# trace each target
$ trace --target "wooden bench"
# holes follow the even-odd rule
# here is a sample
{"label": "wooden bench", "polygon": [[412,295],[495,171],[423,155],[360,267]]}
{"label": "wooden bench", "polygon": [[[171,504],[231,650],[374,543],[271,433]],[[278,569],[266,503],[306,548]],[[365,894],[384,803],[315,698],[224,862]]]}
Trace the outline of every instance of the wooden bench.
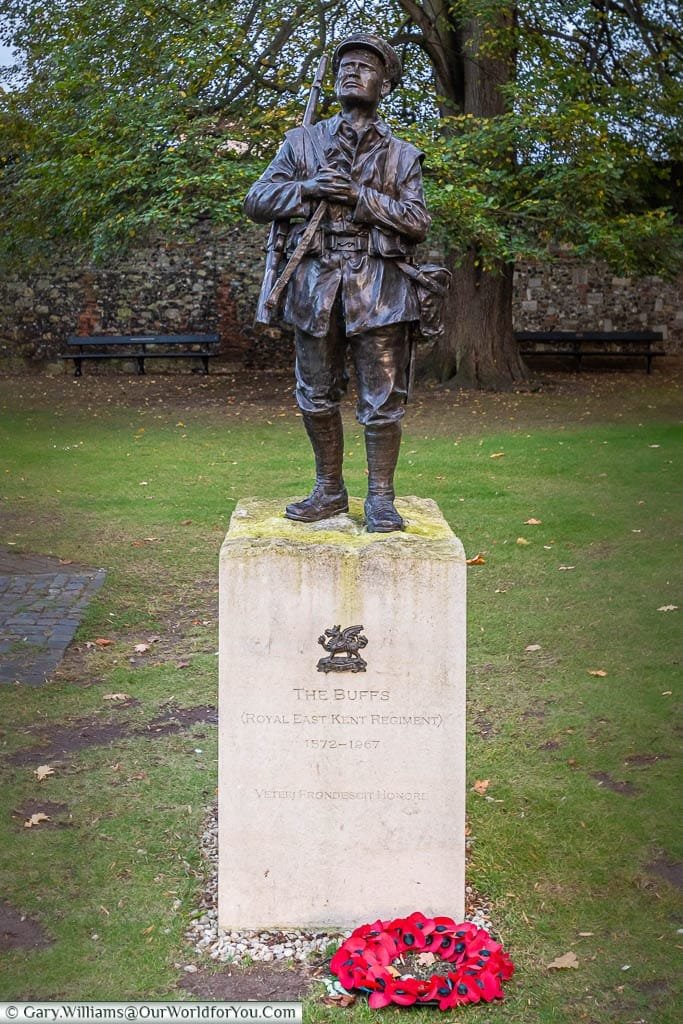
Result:
{"label": "wooden bench", "polygon": [[575,358],[577,371],[581,369],[581,360],[588,355],[604,358],[644,357],[647,361],[647,374],[651,373],[652,358],[666,354],[663,349],[654,347],[662,342],[662,333],[658,331],[586,331],[580,332],[558,331],[519,331],[514,334],[523,355],[561,356]]}
{"label": "wooden bench", "polygon": [[82,376],[82,360],[121,359],[134,359],[137,364],[137,374],[145,374],[145,360],[157,358],[167,359],[182,358],[201,359],[204,373],[209,373],[209,359],[217,354],[219,339],[218,334],[198,334],[158,335],[148,334],[144,335],[71,335],[67,341],[68,351],[60,355],[60,359],[73,359],[75,366],[75,377]]}

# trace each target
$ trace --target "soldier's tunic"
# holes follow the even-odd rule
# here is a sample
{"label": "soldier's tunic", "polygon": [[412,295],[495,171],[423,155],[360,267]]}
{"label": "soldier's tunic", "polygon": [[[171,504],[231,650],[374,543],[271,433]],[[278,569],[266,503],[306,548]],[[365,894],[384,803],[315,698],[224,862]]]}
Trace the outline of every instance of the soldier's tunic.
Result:
{"label": "soldier's tunic", "polygon": [[401,419],[405,399],[408,346],[406,324],[419,319],[419,308],[414,284],[395,262],[410,259],[416,243],[425,238],[431,221],[424,203],[421,168],[422,153],[410,144],[397,139],[379,118],[358,134],[341,113],[308,129],[298,128],[288,132],[279,153],[248,193],[244,210],[254,221],[293,220],[287,251],[293,250],[319,202],[301,198],[301,182],[314,176],[322,161],[349,174],[361,190],[355,207],[331,202],[315,239],[287,287],[283,319],[295,327],[297,400],[303,412],[325,412],[337,405],[346,388],[345,349],[349,343],[359,379],[359,421],[367,423]]}

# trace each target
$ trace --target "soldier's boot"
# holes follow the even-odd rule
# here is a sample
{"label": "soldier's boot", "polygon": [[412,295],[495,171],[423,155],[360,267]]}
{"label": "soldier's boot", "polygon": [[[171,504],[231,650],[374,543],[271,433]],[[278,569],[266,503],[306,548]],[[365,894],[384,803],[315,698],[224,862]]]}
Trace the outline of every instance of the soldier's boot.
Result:
{"label": "soldier's boot", "polygon": [[343,429],[341,415],[337,409],[333,411],[315,414],[303,413],[304,424],[312,446],[315,458],[316,478],[313,490],[309,496],[301,501],[286,505],[285,516],[290,519],[303,522],[314,522],[325,519],[338,513],[348,511],[348,495],[342,476],[343,452]]}
{"label": "soldier's boot", "polygon": [[365,441],[369,476],[368,493],[365,503],[366,525],[368,532],[391,532],[404,529],[404,522],[394,505],[394,473],[398,459],[401,440],[401,425],[399,421],[382,424],[371,424],[365,427]]}

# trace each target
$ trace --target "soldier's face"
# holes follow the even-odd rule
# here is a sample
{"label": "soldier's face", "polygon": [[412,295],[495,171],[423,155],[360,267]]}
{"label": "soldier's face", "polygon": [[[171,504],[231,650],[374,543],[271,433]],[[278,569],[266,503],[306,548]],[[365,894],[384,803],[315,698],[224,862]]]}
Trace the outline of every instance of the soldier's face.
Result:
{"label": "soldier's face", "polygon": [[390,90],[390,82],[385,78],[386,70],[380,58],[370,51],[362,49],[352,49],[345,52],[341,57],[336,80],[336,94],[340,101],[363,103],[369,106],[376,106],[379,102]]}

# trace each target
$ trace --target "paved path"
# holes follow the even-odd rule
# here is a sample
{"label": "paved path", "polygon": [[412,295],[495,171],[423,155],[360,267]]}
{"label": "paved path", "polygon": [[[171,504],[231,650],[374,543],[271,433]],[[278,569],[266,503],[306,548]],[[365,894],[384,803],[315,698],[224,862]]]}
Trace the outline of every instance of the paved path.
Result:
{"label": "paved path", "polygon": [[41,686],[58,665],[79,624],[83,611],[104,580],[105,571],[59,564],[58,559],[41,556],[19,554],[0,548],[0,683],[21,683]]}

